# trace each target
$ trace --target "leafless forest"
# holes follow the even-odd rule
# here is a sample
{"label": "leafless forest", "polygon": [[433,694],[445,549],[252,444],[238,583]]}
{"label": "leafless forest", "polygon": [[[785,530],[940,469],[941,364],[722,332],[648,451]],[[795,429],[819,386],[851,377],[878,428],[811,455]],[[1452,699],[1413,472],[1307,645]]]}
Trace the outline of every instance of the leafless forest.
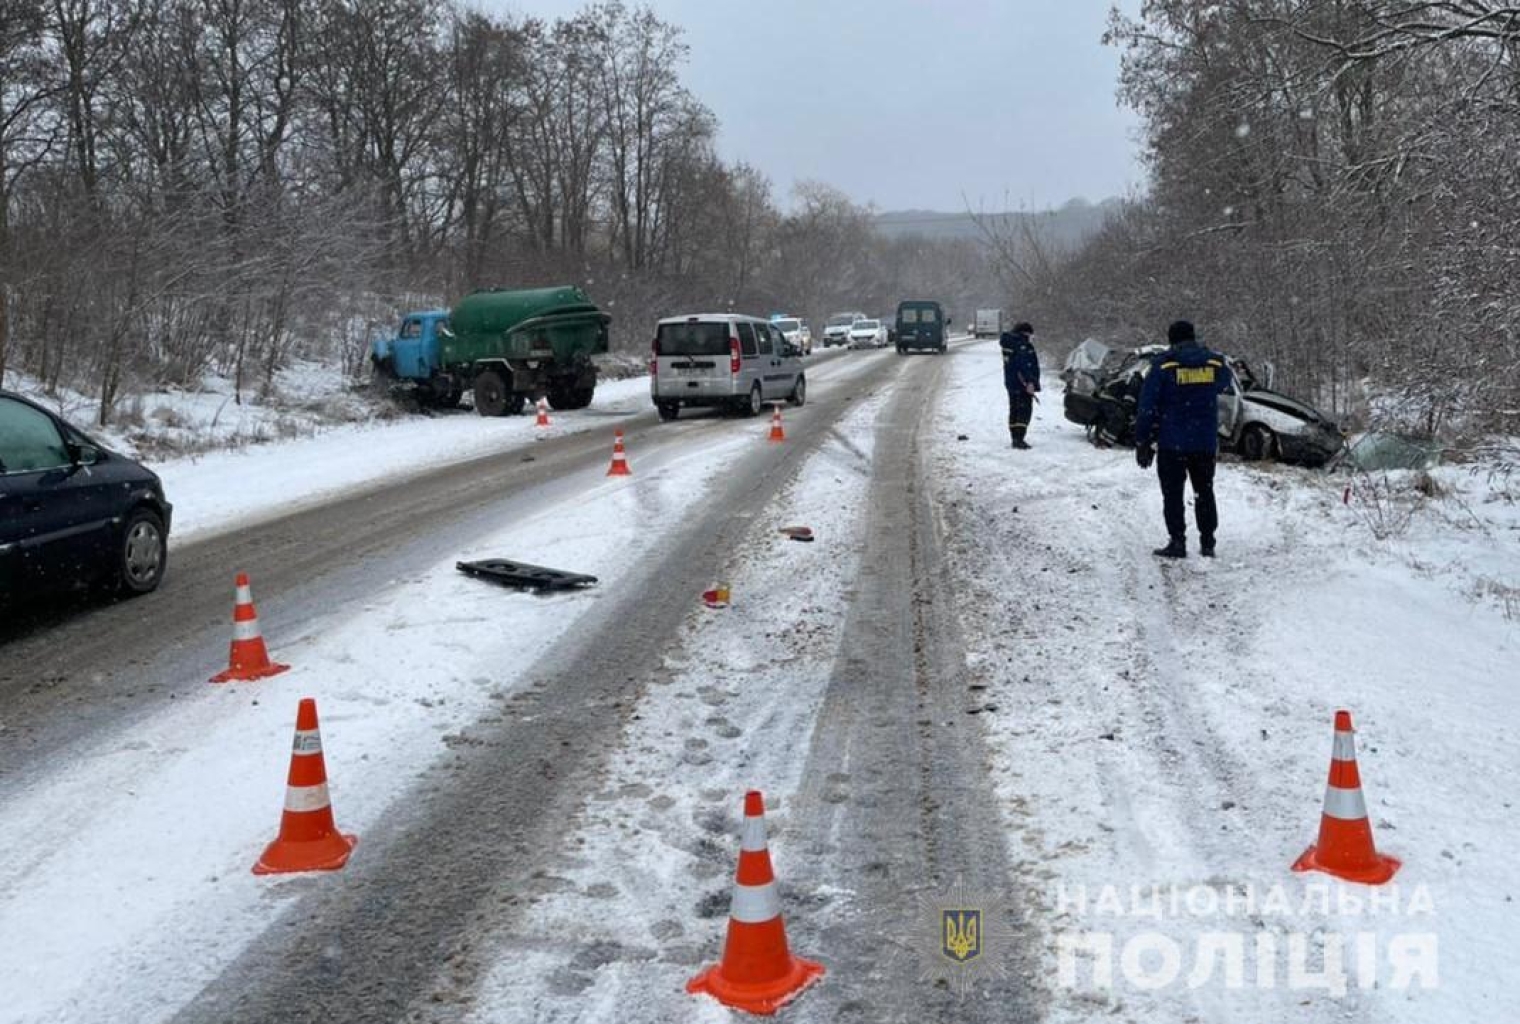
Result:
{"label": "leafless forest", "polygon": [[1003,262],[1036,298],[1048,322],[1154,341],[1160,324],[1179,314],[1195,318],[1217,346],[1273,359],[1288,385],[1366,419],[1447,433],[1520,430],[1520,6],[1482,0],[1233,0],[1206,4],[1183,0],[1148,0],[1135,20],[1113,15],[1108,40],[1123,51],[1122,97],[1142,113],[1152,179],[1150,194],[1128,202],[1100,235],[1074,256],[1039,251],[1006,254]]}
{"label": "leafless forest", "polygon": [[824,184],[806,183],[784,198],[753,168],[717,158],[714,115],[681,83],[684,49],[680,30],[645,10],[607,2],[557,22],[495,18],[442,0],[6,0],[0,7],[0,364],[99,397],[98,420],[107,424],[123,395],[148,384],[191,384],[211,369],[257,391],[292,354],[342,356],[357,369],[366,336],[408,304],[447,301],[476,287],[578,282],[614,314],[614,345],[642,350],[654,317],[694,306],[821,315],[836,307],[882,309],[905,292],[923,292],[966,306],[997,288],[975,242],[878,238],[867,211]]}
{"label": "leafless forest", "polygon": [[578,282],[615,315],[614,345],[640,351],[654,317],[694,306],[821,315],[835,308],[884,309],[905,293],[937,294],[959,312],[997,296],[1057,344],[1090,334],[1149,342],[1173,316],[1193,317],[1216,346],[1274,361],[1281,381],[1345,415],[1445,433],[1520,430],[1520,7],[1484,0],[1227,0],[1147,0],[1136,19],[1113,15],[1107,40],[1124,53],[1120,97],[1142,113],[1152,187],[1118,205],[1101,233],[1076,249],[1041,237],[1037,217],[1006,221],[980,242],[882,235],[866,210],[821,182],[780,197],[756,169],[717,157],[715,116],[682,83],[682,33],[647,10],[603,2],[561,22],[492,17],[442,0],[7,0],[0,8],[0,364],[97,397],[100,423],[137,387],[195,382],[210,369],[258,391],[292,355],[340,358],[357,371],[367,336],[407,305],[446,301],[476,287]]}

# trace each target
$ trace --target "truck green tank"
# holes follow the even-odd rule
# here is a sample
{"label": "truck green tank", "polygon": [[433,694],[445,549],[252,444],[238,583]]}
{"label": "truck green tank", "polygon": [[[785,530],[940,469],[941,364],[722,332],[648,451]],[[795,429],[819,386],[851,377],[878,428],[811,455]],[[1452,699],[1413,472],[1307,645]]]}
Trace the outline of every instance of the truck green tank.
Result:
{"label": "truck green tank", "polygon": [[371,354],[378,373],[412,389],[427,404],[448,406],[456,403],[466,388],[473,389],[476,411],[491,416],[520,412],[528,400],[544,396],[555,409],[583,409],[593,399],[597,373],[592,355],[607,352],[609,315],[600,311],[578,287],[565,286],[526,290],[478,290],[460,300],[451,311],[415,312],[404,316],[395,338],[377,341]]}

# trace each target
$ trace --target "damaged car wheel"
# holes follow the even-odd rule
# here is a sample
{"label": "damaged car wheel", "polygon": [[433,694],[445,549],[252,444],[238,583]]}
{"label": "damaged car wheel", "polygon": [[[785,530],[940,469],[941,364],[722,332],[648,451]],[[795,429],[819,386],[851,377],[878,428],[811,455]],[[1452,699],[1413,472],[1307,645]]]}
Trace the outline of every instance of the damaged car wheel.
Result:
{"label": "damaged car wheel", "polygon": [[1247,427],[1241,438],[1240,449],[1243,458],[1249,461],[1260,461],[1272,457],[1276,447],[1273,432],[1268,428],[1257,423]]}

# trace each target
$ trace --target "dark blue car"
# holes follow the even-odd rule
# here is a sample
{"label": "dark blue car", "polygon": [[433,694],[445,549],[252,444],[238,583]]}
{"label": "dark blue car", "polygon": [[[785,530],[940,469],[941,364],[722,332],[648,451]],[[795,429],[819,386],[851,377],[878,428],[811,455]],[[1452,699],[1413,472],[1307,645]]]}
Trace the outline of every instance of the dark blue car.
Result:
{"label": "dark blue car", "polygon": [[0,389],[0,605],[12,603],[21,596],[93,585],[130,595],[146,593],[158,587],[167,566],[167,544],[172,508],[165,498],[159,478],[140,464],[109,450],[42,407],[15,394]]}

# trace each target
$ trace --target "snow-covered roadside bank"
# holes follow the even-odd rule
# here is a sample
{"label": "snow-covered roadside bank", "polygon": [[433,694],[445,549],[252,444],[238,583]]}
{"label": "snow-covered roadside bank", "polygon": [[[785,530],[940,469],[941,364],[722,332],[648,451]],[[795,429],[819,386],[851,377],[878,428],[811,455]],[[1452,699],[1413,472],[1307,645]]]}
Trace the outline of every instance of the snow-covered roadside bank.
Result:
{"label": "snow-covered roadside bank", "polygon": [[[0,1021],[154,1021],[166,1017],[201,988],[283,910],[310,888],[340,883],[341,876],[256,880],[248,870],[278,826],[295,704],[301,695],[318,697],[337,822],[362,837],[355,858],[365,857],[364,834],[430,764],[447,755],[451,738],[517,689],[536,656],[559,641],[681,521],[681,513],[763,435],[763,424],[713,435],[696,445],[672,444],[641,453],[635,478],[607,481],[592,471],[572,497],[535,507],[511,528],[497,531],[413,577],[396,581],[360,610],[334,613],[327,633],[290,645],[271,635],[275,655],[297,667],[288,673],[254,684],[212,687],[151,720],[128,741],[60,753],[58,769],[0,807],[0,834],[26,838],[0,866],[0,955],[8,984]],[[466,578],[453,569],[455,559],[521,552],[599,575],[601,588],[547,599],[523,595]]]}
{"label": "snow-covered roadside bank", "polygon": [[[531,1020],[729,1020],[729,1010],[683,993],[685,980],[722,949],[743,791],[756,787],[766,792],[772,848],[788,913],[821,913],[836,893],[798,892],[788,884],[787,864],[805,845],[787,834],[788,804],[799,789],[815,715],[825,692],[861,551],[875,419],[886,396],[878,395],[851,412],[779,497],[764,508],[745,511],[754,528],[727,568],[734,606],[718,611],[696,606],[679,628],[680,642],[643,696],[598,793],[587,794],[572,842],[519,927],[494,937],[496,969],[477,991],[440,991],[441,1005],[465,1002],[473,1021]],[[785,525],[810,525],[818,537],[812,544],[790,542],[776,531]]]}
{"label": "snow-covered roadside bank", "polygon": [[[1160,565],[1149,553],[1163,536],[1155,477],[1136,468],[1129,451],[1095,451],[1060,414],[1059,383],[1050,378],[1025,452],[1008,451],[994,345],[982,365],[963,359],[946,394],[937,497],[950,524],[952,569],[965,585],[962,612],[971,667],[993,711],[981,715],[993,742],[1000,795],[1022,825],[1009,842],[1025,873],[1047,881],[1030,902],[1045,908],[1046,970],[1056,1019],[1078,1021],[1117,1012],[1137,1020],[1469,1022],[1520,1018],[1520,998],[1504,978],[1508,952],[1520,934],[1508,861],[1520,834],[1510,813],[1520,701],[1512,685],[1520,631],[1502,596],[1520,580],[1516,505],[1477,478],[1442,472],[1466,504],[1433,503],[1394,541],[1373,541],[1359,509],[1341,504],[1342,480],[1286,467],[1221,466],[1221,559]],[[1375,905],[1372,890],[1288,869],[1317,833],[1330,748],[1331,713],[1349,707],[1360,731],[1361,768],[1378,845],[1405,866]],[[1076,956],[1074,985],[1063,985],[1056,948],[1060,941],[1112,943],[1112,988],[1093,982],[1093,956]],[[1439,974],[1400,972],[1395,959],[1402,942],[1419,968],[1433,947]],[[1137,966],[1121,962],[1127,945],[1145,957]],[[1181,951],[1175,976],[1164,957]]]}

